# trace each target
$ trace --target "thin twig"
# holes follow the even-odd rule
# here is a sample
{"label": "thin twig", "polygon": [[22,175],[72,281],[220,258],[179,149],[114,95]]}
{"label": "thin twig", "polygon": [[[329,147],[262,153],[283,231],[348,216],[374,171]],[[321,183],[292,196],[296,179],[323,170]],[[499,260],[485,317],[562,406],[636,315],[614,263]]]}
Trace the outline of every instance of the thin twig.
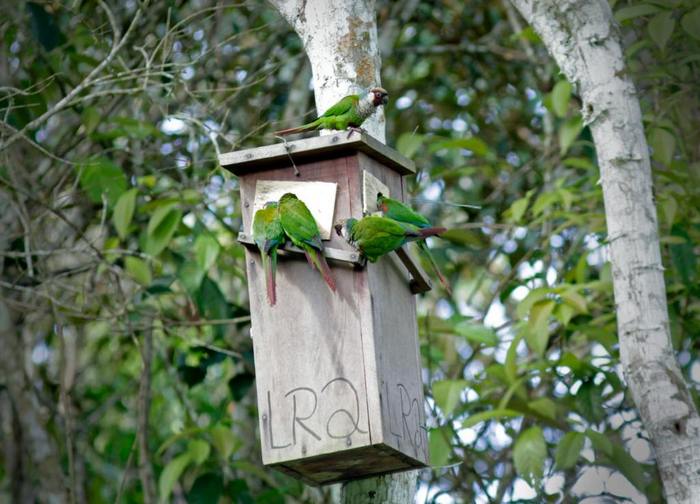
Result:
{"label": "thin twig", "polygon": [[140,349],[143,363],[143,368],[141,374],[138,398],[138,413],[137,434],[139,453],[139,463],[138,470],[143,492],[143,499],[145,504],[155,504],[156,500],[155,482],[153,470],[150,460],[148,444],[149,420],[151,393],[151,369],[153,350],[153,335],[152,330],[148,329],[143,332],[143,344]]}

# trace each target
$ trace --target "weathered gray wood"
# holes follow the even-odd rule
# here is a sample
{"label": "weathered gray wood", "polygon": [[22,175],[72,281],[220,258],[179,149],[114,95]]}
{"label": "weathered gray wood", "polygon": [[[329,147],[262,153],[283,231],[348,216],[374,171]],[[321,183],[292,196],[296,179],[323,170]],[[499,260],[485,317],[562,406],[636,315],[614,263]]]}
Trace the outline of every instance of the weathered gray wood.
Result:
{"label": "weathered gray wood", "polygon": [[287,166],[292,167],[291,160],[296,164],[306,163],[316,160],[347,155],[352,155],[356,152],[362,152],[376,159],[393,170],[403,175],[415,174],[415,165],[412,161],[368,135],[354,132],[349,136],[347,132],[339,132],[332,135],[317,136],[294,141],[286,141],[251,149],[224,153],[219,156],[220,165],[237,175],[241,175],[252,171],[265,170],[271,167]]}
{"label": "weathered gray wood", "polygon": [[[379,356],[376,372],[379,379],[379,392],[382,411],[381,417],[385,442],[390,446],[428,464],[428,451],[420,359],[417,336],[418,332],[415,300],[410,290],[404,287],[409,274],[399,261],[380,261],[368,266],[368,291],[371,297],[374,355]],[[359,153],[357,159],[360,170],[366,170],[383,182],[390,190],[393,197],[402,200],[404,196],[403,181],[397,174],[386,169],[374,159]]]}
{"label": "weathered gray wood", "polygon": [[[387,475],[377,478],[356,480],[343,484],[341,490],[341,498],[343,503],[348,504],[410,504],[413,500],[417,483],[416,472],[406,472],[401,474]],[[400,484],[386,484],[388,478],[400,480]]]}
{"label": "weathered gray wood", "polygon": [[[257,251],[247,247],[246,258],[250,302],[263,461],[306,482],[321,484],[422,467],[427,463],[422,388],[417,340],[415,302],[409,287],[410,273],[393,255],[363,268],[343,268],[331,266],[338,287],[335,294],[330,291],[318,273],[309,267],[303,256],[284,254],[279,257],[277,280],[277,305],[271,308],[267,302],[264,276]],[[251,169],[240,178],[244,240],[248,241],[256,181],[263,180],[321,181],[338,183],[334,213],[337,220],[362,216],[362,172],[366,169],[388,187],[394,197],[403,198],[401,175],[360,151],[329,159],[309,152],[308,162],[298,162],[299,176],[284,161],[263,170]],[[334,233],[325,245],[330,255],[347,258],[358,252]]]}
{"label": "weathered gray wood", "polygon": [[[363,267],[366,263],[366,259],[361,256],[358,252],[354,252],[327,247],[324,247],[324,254],[326,258],[334,261],[351,264],[358,267]],[[257,247],[252,237],[244,233],[238,233],[237,241],[245,246],[255,248],[257,251]],[[285,252],[299,256],[304,256],[304,250],[292,245],[288,242],[279,249],[280,251]]]}
{"label": "weathered gray wood", "polygon": [[426,292],[432,289],[432,284],[429,278],[421,266],[410,255],[404,248],[400,248],[395,252],[411,275],[410,288],[412,293],[416,294]]}

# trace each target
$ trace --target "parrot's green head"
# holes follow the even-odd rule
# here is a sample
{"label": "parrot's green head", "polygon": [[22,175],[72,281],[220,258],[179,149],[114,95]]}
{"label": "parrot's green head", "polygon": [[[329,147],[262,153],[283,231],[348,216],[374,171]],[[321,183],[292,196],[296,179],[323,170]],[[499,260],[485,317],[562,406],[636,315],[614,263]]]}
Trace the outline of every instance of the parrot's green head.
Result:
{"label": "parrot's green head", "polygon": [[380,192],[381,193],[377,193],[377,197],[376,204],[379,211],[385,212],[387,211],[386,206],[385,208],[387,198]]}
{"label": "parrot's green head", "polygon": [[281,204],[285,203],[285,202],[298,199],[296,195],[292,193],[286,193],[280,198],[279,203]]}
{"label": "parrot's green head", "polygon": [[357,222],[357,219],[353,218],[349,218],[345,220],[338,222],[334,227],[337,234],[345,239],[350,242],[351,241],[352,231],[353,228]]}
{"label": "parrot's green head", "polygon": [[264,204],[264,208],[277,208],[278,206],[278,202],[276,201],[269,201]]}

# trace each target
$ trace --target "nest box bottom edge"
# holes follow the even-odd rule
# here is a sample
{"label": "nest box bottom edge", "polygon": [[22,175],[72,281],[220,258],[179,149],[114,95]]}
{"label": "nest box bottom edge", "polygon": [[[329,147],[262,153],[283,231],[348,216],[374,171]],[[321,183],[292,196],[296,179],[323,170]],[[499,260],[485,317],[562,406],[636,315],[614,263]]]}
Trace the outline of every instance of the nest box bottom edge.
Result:
{"label": "nest box bottom edge", "polygon": [[274,463],[265,465],[314,486],[320,486],[411,470],[426,468],[428,464],[382,443],[347,450],[288,461]]}

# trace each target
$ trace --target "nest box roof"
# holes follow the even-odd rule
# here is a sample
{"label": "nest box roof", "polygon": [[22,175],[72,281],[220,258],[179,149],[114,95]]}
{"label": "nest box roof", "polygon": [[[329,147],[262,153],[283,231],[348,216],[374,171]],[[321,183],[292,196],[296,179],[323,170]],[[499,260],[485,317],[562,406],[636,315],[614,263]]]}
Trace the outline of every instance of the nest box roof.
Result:
{"label": "nest box roof", "polygon": [[334,134],[311,137],[295,141],[281,142],[260,147],[220,154],[219,159],[221,166],[231,171],[236,175],[240,175],[266,169],[273,165],[281,163],[289,163],[289,157],[299,164],[316,160],[342,157],[362,152],[390,168],[403,175],[415,174],[415,164],[397,151],[383,144],[365,133],[359,134],[355,132],[348,138],[348,132],[338,132]]}

